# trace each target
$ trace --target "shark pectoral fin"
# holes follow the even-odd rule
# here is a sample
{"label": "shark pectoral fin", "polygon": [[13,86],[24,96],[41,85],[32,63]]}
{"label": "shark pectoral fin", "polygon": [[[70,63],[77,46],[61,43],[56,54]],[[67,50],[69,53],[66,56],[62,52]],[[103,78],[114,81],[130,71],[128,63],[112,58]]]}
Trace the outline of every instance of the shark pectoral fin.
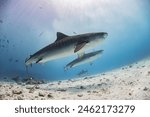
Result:
{"label": "shark pectoral fin", "polygon": [[81,49],[85,46],[87,42],[84,42],[77,44],[75,49],[74,52],[75,53]]}
{"label": "shark pectoral fin", "polygon": [[43,59],[41,58],[37,60],[36,63],[38,63]]}
{"label": "shark pectoral fin", "polygon": [[68,35],[66,35],[60,32],[57,32],[57,38],[55,42],[60,40],[66,37],[68,37]]}

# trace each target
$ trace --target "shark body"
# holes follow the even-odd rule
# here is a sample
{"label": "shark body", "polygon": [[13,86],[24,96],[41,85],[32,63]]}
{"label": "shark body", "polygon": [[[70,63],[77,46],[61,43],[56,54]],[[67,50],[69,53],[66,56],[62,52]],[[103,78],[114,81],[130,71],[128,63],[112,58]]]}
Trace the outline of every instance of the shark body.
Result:
{"label": "shark body", "polygon": [[31,65],[37,63],[45,63],[49,61],[65,57],[70,56],[76,53],[77,54],[83,53],[85,51],[93,48],[97,46],[103,42],[103,40],[109,35],[106,32],[90,33],[83,34],[71,36],[69,36],[59,32],[57,32],[57,38],[55,42],[45,47],[38,51],[34,54],[30,56],[30,58],[25,61],[26,66],[27,65]]}
{"label": "shark body", "polygon": [[71,68],[76,67],[83,64],[90,63],[99,58],[100,56],[101,54],[102,56],[103,50],[99,50],[97,51],[85,54],[81,57],[79,57],[71,62],[65,66],[65,70],[67,70]]}

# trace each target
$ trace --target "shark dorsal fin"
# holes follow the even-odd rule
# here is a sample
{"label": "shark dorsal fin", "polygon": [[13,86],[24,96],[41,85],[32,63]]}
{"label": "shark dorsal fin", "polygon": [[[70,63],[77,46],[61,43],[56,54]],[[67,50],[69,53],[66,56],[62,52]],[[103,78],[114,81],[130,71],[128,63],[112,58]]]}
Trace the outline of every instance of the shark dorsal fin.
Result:
{"label": "shark dorsal fin", "polygon": [[60,32],[57,32],[57,37],[56,41],[58,41],[66,37],[68,37],[68,35],[66,35]]}

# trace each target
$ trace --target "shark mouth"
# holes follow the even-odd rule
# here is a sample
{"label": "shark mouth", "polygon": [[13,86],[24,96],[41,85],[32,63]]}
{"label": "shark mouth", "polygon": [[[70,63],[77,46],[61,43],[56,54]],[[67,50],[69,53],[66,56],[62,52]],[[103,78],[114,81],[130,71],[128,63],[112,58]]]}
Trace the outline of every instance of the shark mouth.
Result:
{"label": "shark mouth", "polygon": [[41,58],[37,60],[36,63],[41,63],[39,62],[43,59]]}

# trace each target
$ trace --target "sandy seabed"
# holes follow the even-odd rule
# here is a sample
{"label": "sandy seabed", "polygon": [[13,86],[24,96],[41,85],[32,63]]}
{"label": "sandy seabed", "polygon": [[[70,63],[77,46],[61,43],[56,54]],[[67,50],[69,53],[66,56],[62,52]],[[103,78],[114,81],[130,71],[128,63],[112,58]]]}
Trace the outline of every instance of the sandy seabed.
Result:
{"label": "sandy seabed", "polygon": [[68,100],[66,99],[73,100],[79,99],[91,100],[89,99],[98,100],[112,100],[110,99],[117,100],[149,100],[150,98],[150,59],[145,59],[139,62],[108,72],[92,76],[89,76],[70,80],[51,82],[45,84],[35,85],[18,85],[17,83],[7,82],[0,82],[0,100],[55,100],[59,99]]}

